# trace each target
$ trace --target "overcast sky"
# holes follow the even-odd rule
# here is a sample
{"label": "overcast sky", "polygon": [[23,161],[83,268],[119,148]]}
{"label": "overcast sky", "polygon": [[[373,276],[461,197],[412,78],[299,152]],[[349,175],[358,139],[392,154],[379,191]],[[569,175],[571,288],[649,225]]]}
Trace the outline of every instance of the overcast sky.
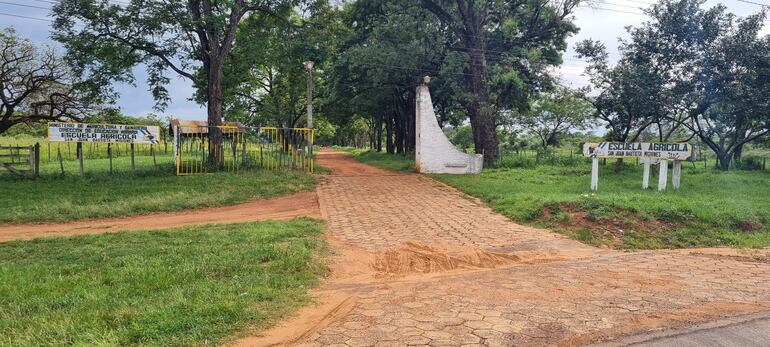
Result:
{"label": "overcast sky", "polygon": [[[625,27],[639,25],[647,19],[641,9],[650,5],[653,0],[596,0],[592,8],[582,7],[575,12],[576,22],[581,31],[569,40],[569,47],[564,56],[565,64],[558,70],[564,82],[575,87],[584,86],[587,79],[581,75],[585,64],[575,58],[574,47],[576,43],[589,38],[600,40],[606,44],[610,52],[610,59],[617,58],[617,37],[627,37]],[[42,44],[55,44],[50,38],[50,18],[48,14],[54,0],[1,0],[0,5],[0,28],[13,27],[22,36]],[[136,73],[137,81],[136,86],[120,85],[118,89],[121,95],[118,105],[126,115],[143,116],[153,111],[153,100],[145,82],[145,74],[142,68],[137,68]],[[168,108],[162,113],[176,118],[191,119],[205,119],[207,110],[188,100],[194,90],[188,80],[180,78],[173,78],[169,89],[172,101]],[[743,16],[760,11],[762,3],[770,6],[770,0],[749,0],[745,2],[738,0],[716,1],[711,0],[705,5],[709,7],[721,2],[738,15]],[[765,34],[770,33],[770,22],[764,29]],[[16,17],[12,15],[36,18],[41,20]],[[14,3],[28,6],[16,6],[7,3]]]}

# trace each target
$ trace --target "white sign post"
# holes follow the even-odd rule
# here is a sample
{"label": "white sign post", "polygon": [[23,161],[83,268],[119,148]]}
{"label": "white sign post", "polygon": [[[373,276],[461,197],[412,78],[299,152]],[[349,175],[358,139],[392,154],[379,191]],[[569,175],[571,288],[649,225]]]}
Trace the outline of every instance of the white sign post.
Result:
{"label": "white sign post", "polygon": [[600,143],[585,143],[583,149],[584,156],[592,158],[592,167],[591,190],[595,192],[598,188],[598,158],[613,158],[640,157],[644,166],[642,188],[647,190],[649,187],[650,165],[658,161],[660,162],[660,172],[658,186],[658,191],[665,191],[667,183],[668,161],[674,161],[672,183],[674,189],[679,189],[681,180],[681,161],[689,159],[693,156],[693,145],[686,143],[625,143],[604,142]]}
{"label": "white sign post", "polygon": [[93,142],[116,143],[147,144],[158,144],[160,137],[160,128],[156,126],[132,125],[104,124],[70,123],[57,123],[53,122],[48,124],[48,133],[49,141],[54,142]]}

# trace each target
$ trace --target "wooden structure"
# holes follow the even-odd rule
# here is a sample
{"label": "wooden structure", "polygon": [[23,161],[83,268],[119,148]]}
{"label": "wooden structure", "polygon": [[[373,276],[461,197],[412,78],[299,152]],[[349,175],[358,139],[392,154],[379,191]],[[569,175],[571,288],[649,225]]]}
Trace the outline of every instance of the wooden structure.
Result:
{"label": "wooden structure", "polygon": [[39,177],[40,149],[39,143],[31,146],[0,146],[0,174],[12,174],[22,176],[35,177]]}

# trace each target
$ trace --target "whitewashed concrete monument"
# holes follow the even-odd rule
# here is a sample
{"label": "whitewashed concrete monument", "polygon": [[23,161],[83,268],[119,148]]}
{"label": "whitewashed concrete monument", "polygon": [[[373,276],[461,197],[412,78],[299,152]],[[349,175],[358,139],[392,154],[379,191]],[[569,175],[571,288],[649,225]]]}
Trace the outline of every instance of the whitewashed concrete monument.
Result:
{"label": "whitewashed concrete monument", "polygon": [[416,168],[418,172],[425,173],[470,174],[476,174],[481,172],[483,165],[483,156],[479,154],[467,154],[457,149],[448,139],[440,127],[436,118],[428,86],[431,77],[426,76],[422,84],[417,87],[416,96]]}

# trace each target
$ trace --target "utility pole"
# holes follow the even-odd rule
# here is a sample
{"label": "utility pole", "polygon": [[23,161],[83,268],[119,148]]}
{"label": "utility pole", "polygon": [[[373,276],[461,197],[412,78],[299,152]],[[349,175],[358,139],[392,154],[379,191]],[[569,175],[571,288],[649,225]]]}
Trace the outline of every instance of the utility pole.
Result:
{"label": "utility pole", "polygon": [[308,61],[304,62],[304,67],[308,70],[307,81],[307,128],[313,128],[313,108],[312,104],[313,94],[313,84],[312,75],[313,61]]}

